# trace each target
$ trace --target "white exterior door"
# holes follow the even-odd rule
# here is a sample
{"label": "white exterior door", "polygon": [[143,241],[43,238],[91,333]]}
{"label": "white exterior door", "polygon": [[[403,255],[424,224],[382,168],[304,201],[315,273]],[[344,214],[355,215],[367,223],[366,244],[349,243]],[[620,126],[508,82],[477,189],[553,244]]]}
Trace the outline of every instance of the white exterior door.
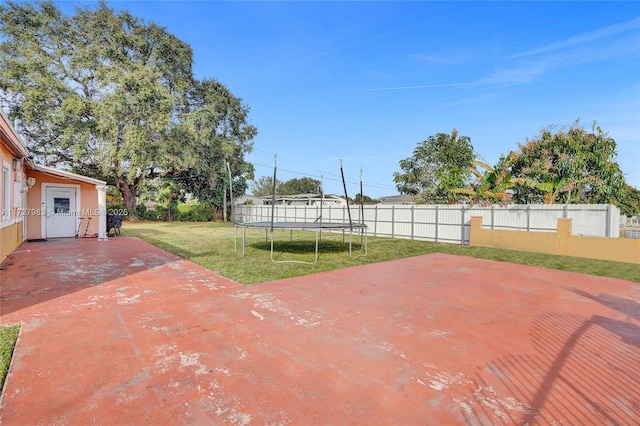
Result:
{"label": "white exterior door", "polygon": [[47,187],[46,192],[46,238],[67,237],[72,237],[76,235],[76,228],[78,224],[78,215],[76,202],[77,192],[75,187]]}

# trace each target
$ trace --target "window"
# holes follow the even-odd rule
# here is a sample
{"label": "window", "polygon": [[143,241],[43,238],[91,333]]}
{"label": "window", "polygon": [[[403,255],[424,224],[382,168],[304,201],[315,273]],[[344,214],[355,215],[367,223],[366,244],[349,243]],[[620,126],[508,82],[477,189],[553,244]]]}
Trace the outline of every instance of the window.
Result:
{"label": "window", "polygon": [[70,210],[70,199],[68,198],[54,198],[54,213],[59,214],[69,214]]}
{"label": "window", "polygon": [[10,219],[11,203],[10,205],[11,183],[11,172],[10,165],[6,162],[3,161],[2,186],[2,220],[6,220]]}

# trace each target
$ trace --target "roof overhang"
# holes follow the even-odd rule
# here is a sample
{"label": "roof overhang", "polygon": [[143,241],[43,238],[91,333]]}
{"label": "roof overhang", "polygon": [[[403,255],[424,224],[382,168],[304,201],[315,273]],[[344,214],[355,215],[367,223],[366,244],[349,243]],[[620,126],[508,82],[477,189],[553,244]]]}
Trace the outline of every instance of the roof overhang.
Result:
{"label": "roof overhang", "polygon": [[3,120],[0,124],[0,137],[8,146],[13,152],[16,157],[30,165],[32,165],[29,152],[18,136],[17,133],[11,124],[3,109],[0,107],[0,120]]}
{"label": "roof overhang", "polygon": [[34,164],[32,170],[60,178],[84,182],[93,184],[98,185],[106,185],[105,181],[100,180],[88,177],[67,171],[45,166]]}

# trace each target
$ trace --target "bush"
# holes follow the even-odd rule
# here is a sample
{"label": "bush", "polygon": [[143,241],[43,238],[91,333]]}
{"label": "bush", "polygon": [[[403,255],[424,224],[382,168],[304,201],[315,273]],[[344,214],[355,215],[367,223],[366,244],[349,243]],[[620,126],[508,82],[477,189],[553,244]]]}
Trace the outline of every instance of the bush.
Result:
{"label": "bush", "polygon": [[193,205],[188,209],[180,213],[180,214],[177,220],[185,221],[204,222],[208,222],[216,220],[215,208],[206,203],[201,204]]}
{"label": "bush", "polygon": [[136,206],[135,210],[135,214],[138,219],[144,220],[148,220],[152,219],[152,216],[154,216],[152,211],[148,210],[146,206],[144,204],[140,204]]}
{"label": "bush", "polygon": [[152,210],[147,209],[142,203],[136,207],[135,216],[141,220],[164,221],[178,221],[207,222],[216,221],[219,217],[214,207],[207,203],[187,205],[172,203],[170,209],[164,206],[158,205]]}

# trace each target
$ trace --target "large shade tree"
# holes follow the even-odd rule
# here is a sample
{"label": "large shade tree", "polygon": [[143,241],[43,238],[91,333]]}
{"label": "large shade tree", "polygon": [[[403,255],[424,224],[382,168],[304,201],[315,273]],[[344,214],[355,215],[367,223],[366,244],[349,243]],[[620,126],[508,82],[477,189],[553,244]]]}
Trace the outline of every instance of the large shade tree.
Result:
{"label": "large shade tree", "polygon": [[[0,93],[11,118],[17,119],[30,149],[41,162],[103,179],[120,190],[128,208],[134,209],[137,195],[145,180],[159,176],[196,175],[198,179],[182,182],[217,182],[225,160],[230,162],[237,177],[249,171],[242,155],[250,150],[255,129],[246,124],[247,109],[221,85],[213,81],[196,82],[192,75],[192,52],[190,46],[156,24],[145,22],[124,11],[115,11],[102,2],[95,8],[77,8],[74,16],[63,15],[52,2],[24,3],[6,2],[0,10]],[[208,127],[197,125],[203,116],[227,113]],[[200,161],[200,156],[212,156],[216,161]]]}
{"label": "large shade tree", "polygon": [[174,128],[175,140],[189,140],[195,143],[183,145],[174,145],[175,152],[172,153],[176,166],[172,169],[171,178],[185,190],[194,194],[200,201],[218,207],[223,207],[228,200],[226,194],[231,186],[234,196],[244,195],[248,187],[248,180],[253,179],[254,170],[252,165],[244,161],[244,154],[252,150],[252,140],[257,133],[257,129],[247,123],[249,109],[223,85],[215,80],[207,79],[195,83],[188,97],[188,109],[181,114],[180,126]]}
{"label": "large shade tree", "polygon": [[554,131],[550,129],[543,129],[538,136],[520,145],[517,157],[511,168],[513,176],[526,184],[514,187],[516,201],[522,203],[538,203],[543,202],[549,204],[556,202],[571,203],[581,202],[586,203],[610,203],[617,204],[624,197],[625,183],[624,176],[616,160],[616,142],[594,122],[590,130],[586,130],[576,121],[572,126]]}
{"label": "large shade tree", "polygon": [[451,134],[439,133],[419,143],[413,152],[412,156],[400,161],[401,172],[394,173],[394,181],[398,190],[401,194],[412,195],[423,202],[432,203],[449,203],[454,202],[462,196],[451,191],[456,188],[463,188],[470,178],[472,173],[470,167],[474,158],[474,153],[470,138],[465,136],[458,136],[458,132],[454,129]]}

